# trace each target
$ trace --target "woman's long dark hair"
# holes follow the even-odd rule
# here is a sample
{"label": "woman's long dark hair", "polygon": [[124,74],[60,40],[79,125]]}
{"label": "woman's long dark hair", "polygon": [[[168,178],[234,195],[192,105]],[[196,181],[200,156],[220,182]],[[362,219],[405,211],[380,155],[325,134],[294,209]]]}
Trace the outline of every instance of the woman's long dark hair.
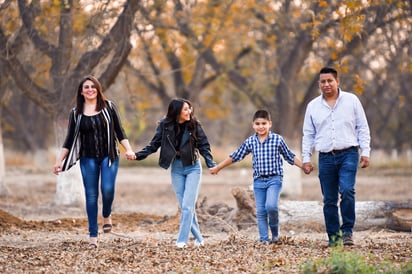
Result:
{"label": "woman's long dark hair", "polygon": [[100,83],[97,78],[91,75],[87,75],[89,76],[84,77],[79,84],[77,91],[76,102],[77,102],[76,109],[76,114],[83,114],[84,108],[84,104],[85,100],[83,95],[82,94],[83,86],[84,82],[88,80],[92,81],[95,86],[97,90],[97,96],[96,111],[100,111],[104,108],[107,107],[106,100],[105,96],[104,96],[102,87]]}
{"label": "woman's long dark hair", "polygon": [[179,120],[180,116],[184,103],[187,103],[191,109],[190,120],[188,121],[187,128],[191,133],[192,131],[192,135],[195,139],[196,141],[197,137],[196,134],[196,130],[198,122],[194,115],[194,109],[192,104],[189,100],[181,98],[176,98],[178,99],[173,99],[169,104],[168,109],[165,120],[166,123],[172,123],[177,124]]}

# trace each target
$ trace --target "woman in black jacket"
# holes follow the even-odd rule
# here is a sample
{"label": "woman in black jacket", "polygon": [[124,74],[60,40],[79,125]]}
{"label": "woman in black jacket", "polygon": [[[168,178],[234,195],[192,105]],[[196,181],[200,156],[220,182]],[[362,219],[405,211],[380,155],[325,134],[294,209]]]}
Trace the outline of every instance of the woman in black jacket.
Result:
{"label": "woman in black jacket", "polygon": [[183,99],[173,99],[169,105],[167,114],[165,118],[161,120],[150,143],[140,151],[136,153],[136,159],[140,160],[144,159],[149,155],[155,152],[161,147],[159,162],[160,167],[167,169],[171,166],[171,175],[172,183],[181,211],[181,215],[179,232],[176,243],[177,248],[182,248],[186,247],[189,239],[189,234],[191,231],[195,239],[194,246],[204,246],[204,240],[200,232],[195,210],[195,206],[201,184],[202,168],[199,158],[199,154],[202,155],[208,168],[215,166],[207,137],[199,122],[193,115],[193,107],[190,101]]}

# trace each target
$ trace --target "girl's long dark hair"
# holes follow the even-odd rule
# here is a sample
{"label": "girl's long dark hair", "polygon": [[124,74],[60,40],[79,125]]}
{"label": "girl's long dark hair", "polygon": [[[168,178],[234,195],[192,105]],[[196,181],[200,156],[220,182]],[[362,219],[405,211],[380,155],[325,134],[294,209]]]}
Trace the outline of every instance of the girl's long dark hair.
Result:
{"label": "girl's long dark hair", "polygon": [[196,132],[197,124],[199,123],[197,119],[195,118],[194,113],[194,109],[192,104],[189,100],[181,98],[176,98],[178,99],[173,99],[169,104],[168,109],[165,120],[166,123],[172,123],[177,124],[179,120],[180,116],[184,103],[187,103],[191,109],[190,120],[188,121],[187,128],[191,133],[192,131],[192,135],[195,139],[197,139]]}
{"label": "girl's long dark hair", "polygon": [[92,76],[93,75],[89,75],[85,77],[84,77],[79,84],[77,91],[76,102],[77,102],[76,107],[76,114],[83,114],[84,108],[84,104],[85,100],[83,95],[82,94],[83,86],[84,82],[88,80],[92,81],[95,86],[97,90],[97,96],[96,111],[100,111],[104,108],[107,107],[106,99],[103,93],[103,90],[101,84],[96,77]]}

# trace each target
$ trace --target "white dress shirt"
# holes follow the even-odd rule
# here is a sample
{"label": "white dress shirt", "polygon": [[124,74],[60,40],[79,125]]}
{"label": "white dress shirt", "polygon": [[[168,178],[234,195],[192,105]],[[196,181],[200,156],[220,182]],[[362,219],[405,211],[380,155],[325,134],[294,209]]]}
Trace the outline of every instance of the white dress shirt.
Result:
{"label": "white dress shirt", "polygon": [[370,157],[370,131],[365,113],[360,101],[356,95],[338,89],[339,95],[333,108],[330,107],[321,95],[315,98],[308,104],[305,115],[303,126],[302,153],[303,162],[309,162],[314,147],[316,151],[323,152],[329,152],[333,150],[339,150],[348,148],[353,146],[360,147],[362,156]]}

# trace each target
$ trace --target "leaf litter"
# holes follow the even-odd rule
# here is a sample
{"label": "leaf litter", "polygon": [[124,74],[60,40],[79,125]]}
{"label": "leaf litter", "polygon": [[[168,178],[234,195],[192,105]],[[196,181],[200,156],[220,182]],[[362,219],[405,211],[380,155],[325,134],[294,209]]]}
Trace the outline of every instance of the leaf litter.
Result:
{"label": "leaf litter", "polygon": [[[248,229],[232,232],[216,233],[213,227],[205,227],[200,224],[206,239],[206,244],[203,248],[190,245],[184,249],[177,249],[174,244],[178,226],[178,215],[169,217],[146,214],[117,214],[113,216],[113,233],[99,235],[99,247],[95,249],[88,249],[88,241],[86,237],[87,219],[81,218],[74,218],[46,221],[24,221],[0,209],[0,227],[1,231],[0,254],[0,273],[100,273],[104,272],[109,273],[297,273],[306,262],[316,259],[327,258],[332,251],[327,245],[323,233],[315,232],[295,232],[290,235],[281,236],[277,244],[264,245],[258,242],[256,229],[253,225]],[[372,259],[377,263],[388,260],[395,264],[412,264],[411,233],[404,233],[386,230],[355,232],[356,246],[344,249]]]}

